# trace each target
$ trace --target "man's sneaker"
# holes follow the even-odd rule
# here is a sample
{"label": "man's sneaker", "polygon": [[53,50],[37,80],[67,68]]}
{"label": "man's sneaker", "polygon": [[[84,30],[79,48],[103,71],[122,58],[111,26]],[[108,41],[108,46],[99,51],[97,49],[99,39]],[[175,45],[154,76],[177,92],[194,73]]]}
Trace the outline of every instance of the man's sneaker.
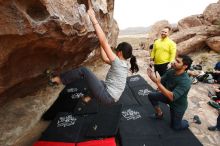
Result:
{"label": "man's sneaker", "polygon": [[163,113],[160,115],[157,114],[157,113],[155,113],[149,116],[151,117],[149,118],[161,120],[163,119]]}
{"label": "man's sneaker", "polygon": [[208,104],[213,107],[217,109],[220,109],[220,106],[217,102],[213,101],[209,101]]}
{"label": "man's sneaker", "polygon": [[212,126],[208,127],[208,130],[211,131],[220,131],[220,127],[219,129],[217,126]]}
{"label": "man's sneaker", "polygon": [[194,84],[198,83],[198,80],[195,76],[192,80],[193,85]]}
{"label": "man's sneaker", "polygon": [[199,124],[201,124],[201,121],[198,115],[195,115],[193,118],[194,123]]}
{"label": "man's sneaker", "polygon": [[212,95],[214,96],[211,96],[211,99],[215,101],[216,100],[218,100],[218,97],[216,95]]}

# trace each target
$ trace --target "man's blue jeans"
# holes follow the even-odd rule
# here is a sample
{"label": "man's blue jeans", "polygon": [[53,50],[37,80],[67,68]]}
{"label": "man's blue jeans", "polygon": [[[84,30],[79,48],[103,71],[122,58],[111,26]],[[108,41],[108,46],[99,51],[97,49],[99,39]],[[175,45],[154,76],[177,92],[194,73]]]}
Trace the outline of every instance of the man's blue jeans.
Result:
{"label": "man's blue jeans", "polygon": [[[178,112],[172,109],[170,109],[171,127],[172,128],[175,130],[181,130],[185,129],[189,127],[188,121],[186,120],[182,120],[183,116],[185,112],[186,111],[182,112]],[[161,93],[159,92],[153,92],[149,94],[148,97],[150,101],[154,108],[155,107],[159,107],[159,102],[164,102],[162,103],[168,104],[170,103],[169,99]]]}
{"label": "man's blue jeans", "polygon": [[220,112],[217,118],[217,126],[216,124],[217,128],[219,128],[220,130]]}
{"label": "man's blue jeans", "polygon": [[179,112],[175,111],[172,109],[170,109],[171,124],[171,128],[173,128],[175,130],[181,130],[186,129],[190,126],[189,125],[187,120],[182,120],[183,118],[183,114],[184,116],[185,111],[183,112]]}

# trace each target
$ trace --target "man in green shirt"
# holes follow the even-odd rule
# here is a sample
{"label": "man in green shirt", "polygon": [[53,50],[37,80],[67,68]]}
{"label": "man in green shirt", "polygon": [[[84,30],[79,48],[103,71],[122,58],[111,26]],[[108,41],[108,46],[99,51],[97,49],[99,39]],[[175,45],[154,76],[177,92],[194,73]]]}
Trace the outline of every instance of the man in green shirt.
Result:
{"label": "man in green shirt", "polygon": [[188,105],[187,99],[187,95],[190,89],[191,85],[191,81],[187,73],[186,72],[190,67],[192,63],[192,59],[189,56],[185,55],[179,55],[172,64],[172,68],[170,69],[161,77],[160,76],[158,72],[154,73],[151,68],[147,68],[147,73],[150,79],[157,85],[158,89],[156,92],[153,92],[148,95],[149,99],[151,103],[154,106],[155,110],[155,114],[152,116],[157,119],[162,119],[163,117],[163,113],[159,105],[159,101],[164,103],[169,104],[170,108],[171,124],[171,128],[178,130],[186,129],[189,126],[188,121],[182,119]]}
{"label": "man in green shirt", "polygon": [[166,72],[168,64],[175,60],[176,54],[176,43],[171,40],[168,36],[171,29],[170,27],[166,27],[162,29],[161,33],[161,37],[162,38],[158,39],[154,42],[153,49],[150,55],[151,56],[151,64],[153,64],[152,62],[154,62],[154,65],[155,72],[158,71],[158,72],[161,76]]}

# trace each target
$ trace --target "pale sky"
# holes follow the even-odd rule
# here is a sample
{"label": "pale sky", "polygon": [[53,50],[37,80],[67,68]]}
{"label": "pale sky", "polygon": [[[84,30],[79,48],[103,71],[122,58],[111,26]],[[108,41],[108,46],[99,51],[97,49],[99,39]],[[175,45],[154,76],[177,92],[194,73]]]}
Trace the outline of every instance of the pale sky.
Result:
{"label": "pale sky", "polygon": [[140,26],[145,27],[149,26],[160,20],[167,20],[171,23],[176,23],[181,19],[187,16],[198,14],[202,14],[206,7],[211,3],[215,3],[219,0],[115,0],[114,11],[114,17],[118,23],[120,29],[124,29],[128,27],[136,27]]}

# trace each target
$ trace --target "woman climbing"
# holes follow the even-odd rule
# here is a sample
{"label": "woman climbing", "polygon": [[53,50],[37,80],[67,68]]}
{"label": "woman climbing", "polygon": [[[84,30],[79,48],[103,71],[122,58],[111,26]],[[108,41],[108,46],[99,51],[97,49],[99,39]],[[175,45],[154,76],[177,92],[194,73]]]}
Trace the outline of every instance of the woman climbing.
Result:
{"label": "woman climbing", "polygon": [[[139,69],[137,63],[136,65],[136,60],[135,56],[132,55],[132,47],[129,43],[125,42],[120,43],[115,50],[115,54],[109,44],[104,33],[95,16],[94,10],[92,9],[92,5],[90,0],[88,0],[89,8],[87,12],[89,16],[95,30],[97,36],[99,40],[100,46],[101,56],[103,61],[111,66],[107,74],[106,79],[104,82],[100,81],[90,70],[84,67],[80,67],[63,73],[58,76],[51,78],[51,82],[59,84],[61,84],[61,83],[65,85],[70,83],[80,78],[83,78],[86,82],[94,98],[96,98],[100,101],[105,104],[111,104],[118,101],[123,92],[125,88],[127,75],[129,70],[128,65],[126,60],[130,58],[131,67],[130,69],[132,73],[137,72]],[[90,97],[87,97],[86,100],[90,100]]]}

